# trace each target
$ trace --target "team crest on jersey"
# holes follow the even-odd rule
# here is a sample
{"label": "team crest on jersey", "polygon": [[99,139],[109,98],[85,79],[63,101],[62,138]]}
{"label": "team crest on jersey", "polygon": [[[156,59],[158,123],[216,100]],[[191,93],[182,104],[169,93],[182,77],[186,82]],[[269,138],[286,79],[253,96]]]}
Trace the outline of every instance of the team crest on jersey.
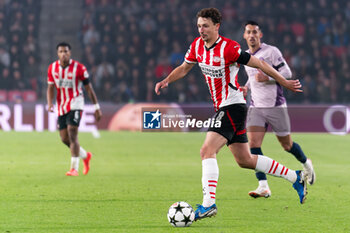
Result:
{"label": "team crest on jersey", "polygon": [[72,73],[68,73],[67,76],[69,79],[72,79],[73,75]]}
{"label": "team crest on jersey", "polygon": [[214,62],[220,62],[221,60],[221,58],[217,56],[214,56],[213,59]]}

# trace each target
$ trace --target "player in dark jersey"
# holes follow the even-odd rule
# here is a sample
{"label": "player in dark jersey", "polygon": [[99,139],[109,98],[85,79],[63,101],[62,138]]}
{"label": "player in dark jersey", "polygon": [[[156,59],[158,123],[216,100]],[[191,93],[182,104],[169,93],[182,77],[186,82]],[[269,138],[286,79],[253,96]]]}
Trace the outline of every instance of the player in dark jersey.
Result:
{"label": "player in dark jersey", "polygon": [[216,112],[216,120],[221,121],[222,128],[210,128],[205,140],[200,151],[200,155],[202,160],[202,171],[203,203],[196,208],[195,215],[195,220],[213,216],[217,213],[217,208],[215,203],[216,189],[218,183],[219,171],[216,158],[216,155],[222,147],[226,144],[234,156],[236,161],[240,167],[245,168],[254,169],[275,176],[282,177],[291,182],[299,195],[300,203],[304,202],[306,194],[306,184],[303,171],[293,171],[266,156],[251,155],[248,144],[245,127],[246,109],[244,98],[237,81],[237,75],[239,64],[247,65],[251,67],[258,68],[268,75],[272,77],[284,87],[295,92],[302,92],[299,80],[286,80],[275,70],[265,62],[260,60],[241,50],[240,45],[236,42],[218,35],[222,16],[216,8],[206,8],[199,11],[197,15],[197,26],[200,36],[193,41],[185,57],[185,61],[171,72],[166,78],[155,85],[155,91],[159,96],[161,88],[166,88],[169,84],[184,77],[192,68],[198,62],[209,88]]}
{"label": "player in dark jersey", "polygon": [[84,100],[82,88],[83,84],[95,107],[95,114],[94,114],[96,121],[99,121],[102,115],[95,93],[91,84],[88,79],[89,75],[85,66],[76,61],[71,58],[71,46],[67,43],[63,42],[57,45],[57,54],[59,59],[50,65],[48,69],[48,82],[47,95],[48,111],[53,112],[54,110],[53,100],[55,87],[56,89],[56,100],[58,119],[58,128],[62,142],[70,148],[71,154],[71,169],[65,174],[68,176],[78,176],[79,158],[83,159],[84,168],[83,173],[85,175],[89,172],[90,166],[90,160],[92,156],[91,152],[86,152],[80,145],[78,139],[78,129],[82,114],[84,104]]}

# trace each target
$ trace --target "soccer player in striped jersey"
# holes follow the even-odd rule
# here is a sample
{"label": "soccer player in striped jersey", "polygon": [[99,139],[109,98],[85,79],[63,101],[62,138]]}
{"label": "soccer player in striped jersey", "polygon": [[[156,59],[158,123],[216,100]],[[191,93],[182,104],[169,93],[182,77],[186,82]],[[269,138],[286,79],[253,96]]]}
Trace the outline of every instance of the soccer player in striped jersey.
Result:
{"label": "soccer player in striped jersey", "polygon": [[80,145],[78,139],[78,129],[82,114],[84,103],[84,99],[82,87],[83,85],[95,107],[95,120],[99,121],[102,115],[98,101],[92,86],[89,80],[89,75],[85,66],[76,61],[71,58],[71,46],[67,43],[63,42],[58,44],[56,48],[58,57],[58,60],[51,64],[48,69],[48,80],[47,95],[48,111],[54,112],[53,97],[54,99],[54,91],[56,88],[56,101],[58,117],[58,128],[62,142],[70,148],[71,156],[71,169],[65,174],[68,176],[78,176],[79,162],[79,158],[83,159],[84,168],[83,173],[84,175],[88,174],[90,167],[90,160],[92,156],[91,152],[86,152]]}
{"label": "soccer player in striped jersey", "polygon": [[[246,71],[248,75],[248,80],[244,88],[251,90],[251,102],[247,116],[247,132],[250,149],[252,154],[256,154],[263,155],[261,147],[265,134],[268,125],[270,125],[275,133],[277,138],[284,150],[294,155],[296,159],[302,163],[308,183],[312,185],[316,178],[311,160],[307,158],[298,143],[294,142],[291,137],[290,121],[287,109],[286,100],[283,94],[282,86],[272,78],[266,75],[256,68],[245,66]],[[257,22],[253,21],[248,21],[245,25],[244,37],[249,48],[246,52],[250,53],[259,59],[264,61],[276,69],[284,78],[289,79],[293,76],[288,65],[279,49],[273,46],[260,42],[263,34]],[[259,181],[259,185],[257,189],[249,192],[249,195],[255,198],[260,197],[269,197],[271,192],[267,182],[267,178],[265,174],[261,172],[256,172],[256,176]]]}
{"label": "soccer player in striped jersey", "polygon": [[222,17],[219,11],[215,8],[207,8],[200,10],[197,14],[197,27],[200,36],[194,40],[185,56],[185,60],[181,65],[177,67],[164,79],[155,85],[155,92],[159,95],[162,88],[166,88],[171,83],[184,77],[192,68],[198,62],[210,91],[216,113],[214,117],[216,121],[221,121],[221,128],[210,127],[200,151],[200,155],[202,160],[202,176],[203,198],[202,204],[197,206],[195,213],[195,220],[213,216],[217,213],[217,208],[215,202],[216,192],[216,188],[218,184],[219,172],[216,155],[222,147],[226,144],[240,167],[257,170],[273,176],[282,177],[292,183],[298,194],[300,203],[304,202],[306,194],[306,184],[303,171],[296,171],[289,169],[276,161],[266,156],[259,156],[250,153],[245,126],[247,108],[243,93],[237,81],[237,75],[240,64],[247,65],[251,67],[258,68],[288,89],[297,92],[302,92],[299,80],[287,80],[274,69],[265,62],[256,58],[248,53],[241,50],[240,45],[234,41],[219,35],[219,30]]}

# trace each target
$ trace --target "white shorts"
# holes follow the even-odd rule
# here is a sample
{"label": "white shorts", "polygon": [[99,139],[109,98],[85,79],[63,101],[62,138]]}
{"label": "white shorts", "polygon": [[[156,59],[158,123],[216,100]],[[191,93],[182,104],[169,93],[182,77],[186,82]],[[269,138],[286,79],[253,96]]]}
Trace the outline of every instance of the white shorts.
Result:
{"label": "white shorts", "polygon": [[290,120],[286,103],[279,106],[270,108],[261,108],[250,106],[248,110],[246,127],[254,126],[258,126],[267,128],[269,124],[274,132],[277,136],[286,136],[290,134],[291,128],[290,124]]}

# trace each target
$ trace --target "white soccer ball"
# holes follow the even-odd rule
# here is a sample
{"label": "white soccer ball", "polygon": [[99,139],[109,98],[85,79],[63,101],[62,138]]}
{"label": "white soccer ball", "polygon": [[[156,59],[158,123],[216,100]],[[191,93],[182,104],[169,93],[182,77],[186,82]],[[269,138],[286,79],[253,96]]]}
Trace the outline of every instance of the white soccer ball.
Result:
{"label": "white soccer ball", "polygon": [[186,227],[190,226],[193,222],[195,217],[194,211],[191,205],[183,201],[179,201],[171,205],[168,211],[167,216],[169,223],[175,227]]}

